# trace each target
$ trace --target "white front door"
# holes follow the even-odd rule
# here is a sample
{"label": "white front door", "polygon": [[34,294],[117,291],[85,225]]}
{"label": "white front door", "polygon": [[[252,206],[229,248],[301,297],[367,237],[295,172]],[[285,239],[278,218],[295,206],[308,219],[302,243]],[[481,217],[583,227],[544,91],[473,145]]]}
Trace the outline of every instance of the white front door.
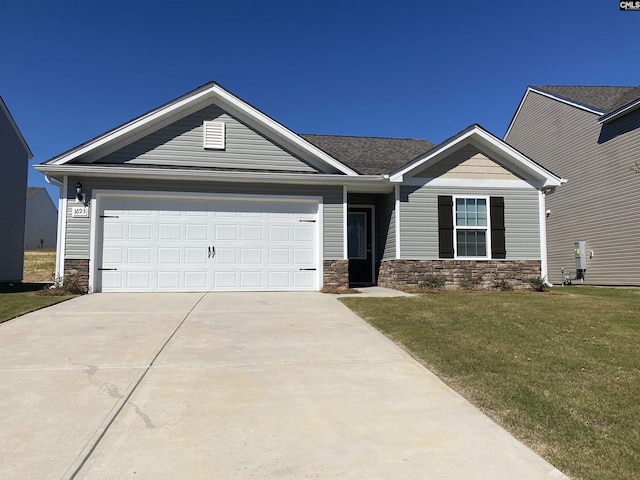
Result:
{"label": "white front door", "polygon": [[318,203],[311,201],[290,202],[266,198],[260,199],[163,198],[106,196],[100,202],[99,210],[102,234],[101,246],[99,250],[96,291],[121,291],[300,290],[317,290],[319,285],[318,224]]}

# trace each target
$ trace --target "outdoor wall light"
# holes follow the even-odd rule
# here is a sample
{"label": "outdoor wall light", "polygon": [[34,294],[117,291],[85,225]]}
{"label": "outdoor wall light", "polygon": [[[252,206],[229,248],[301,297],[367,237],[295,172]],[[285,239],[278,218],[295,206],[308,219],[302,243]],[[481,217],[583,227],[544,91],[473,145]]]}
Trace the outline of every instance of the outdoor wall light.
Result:
{"label": "outdoor wall light", "polygon": [[84,201],[83,188],[82,184],[79,182],[78,181],[75,185],[76,193],[76,202],[82,202]]}

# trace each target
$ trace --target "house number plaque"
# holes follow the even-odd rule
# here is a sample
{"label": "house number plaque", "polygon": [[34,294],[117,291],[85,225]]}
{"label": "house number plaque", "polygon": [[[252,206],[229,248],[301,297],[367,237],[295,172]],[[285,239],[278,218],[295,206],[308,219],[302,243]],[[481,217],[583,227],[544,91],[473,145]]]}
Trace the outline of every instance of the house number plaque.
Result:
{"label": "house number plaque", "polygon": [[89,212],[88,207],[84,206],[73,206],[72,209],[72,217],[87,217],[89,216]]}

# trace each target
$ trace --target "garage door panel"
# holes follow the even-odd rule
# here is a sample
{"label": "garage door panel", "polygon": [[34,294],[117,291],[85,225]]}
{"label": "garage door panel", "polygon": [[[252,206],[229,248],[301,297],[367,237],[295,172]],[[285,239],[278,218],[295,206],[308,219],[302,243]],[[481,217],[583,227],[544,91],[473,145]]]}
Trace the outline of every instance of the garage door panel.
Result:
{"label": "garage door panel", "polygon": [[236,248],[224,248],[216,247],[216,251],[215,262],[218,265],[235,265],[237,262]]}
{"label": "garage door panel", "polygon": [[208,224],[188,224],[185,228],[185,241],[194,241],[201,240],[206,241],[208,237]]}
{"label": "garage door panel", "polygon": [[163,240],[182,240],[182,225],[177,223],[173,224],[163,223],[158,225],[158,239],[162,241]]}
{"label": "garage door panel", "polygon": [[237,225],[233,224],[224,224],[220,225],[215,225],[215,234],[214,239],[217,241],[233,240],[237,240],[238,237],[237,232]]}
{"label": "garage door panel", "polygon": [[191,264],[208,265],[208,252],[204,246],[203,247],[191,248],[184,248],[185,258],[184,263]]}
{"label": "garage door panel", "polygon": [[269,233],[268,239],[272,242],[289,242],[291,238],[291,227],[287,225],[268,225]]}
{"label": "garage door panel", "polygon": [[244,271],[240,273],[240,287],[243,289],[254,289],[262,287],[262,272],[256,271]]}
{"label": "garage door panel", "polygon": [[181,275],[180,272],[172,272],[162,271],[157,273],[158,285],[158,289],[163,289],[174,290],[180,288],[180,279]]}
{"label": "garage door panel", "polygon": [[134,289],[148,290],[151,288],[150,277],[150,271],[130,271],[126,273],[126,284],[127,288]]}
{"label": "garage door panel", "polygon": [[291,262],[290,253],[289,249],[269,248],[269,260],[268,265],[289,265]]}
{"label": "garage door panel", "polygon": [[101,267],[116,269],[99,272],[98,290],[111,291],[249,290],[305,290],[317,288],[318,279],[317,266],[318,258],[317,203],[291,203],[268,200],[252,201],[202,199],[113,198],[105,200],[103,232],[101,251]]}
{"label": "garage door panel", "polygon": [[263,241],[263,225],[242,225],[240,231],[241,231],[240,240],[243,241]]}
{"label": "garage door panel", "polygon": [[158,264],[163,265],[169,264],[180,265],[181,263],[181,255],[180,257],[181,249],[178,247],[158,247]]}
{"label": "garage door panel", "polygon": [[200,271],[186,271],[184,274],[184,285],[186,290],[199,290],[207,288],[207,273]]}

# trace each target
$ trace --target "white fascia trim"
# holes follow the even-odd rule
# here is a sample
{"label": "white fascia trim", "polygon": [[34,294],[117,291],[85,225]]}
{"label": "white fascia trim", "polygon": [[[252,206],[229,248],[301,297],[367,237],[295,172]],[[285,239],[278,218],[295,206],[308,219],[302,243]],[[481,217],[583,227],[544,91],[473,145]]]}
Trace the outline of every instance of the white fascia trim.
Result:
{"label": "white fascia trim", "polygon": [[396,185],[395,188],[395,259],[397,260],[401,259],[400,230],[400,185]]}
{"label": "white fascia trim", "polygon": [[540,248],[541,270],[541,278],[545,279],[551,285],[548,280],[548,270],[547,247],[546,220],[547,222],[546,213],[546,200],[544,192],[539,192],[539,211],[540,233]]}
{"label": "white fascia trim", "polygon": [[60,165],[44,164],[34,167],[39,171],[49,175],[71,175],[89,177],[127,178],[206,181],[223,181],[253,183],[264,183],[348,185],[376,184],[381,185],[389,182],[383,175],[359,175],[355,176],[332,174],[313,174],[229,171],[216,171],[190,170],[175,168],[134,168],[88,164]]}
{"label": "white fascia trim", "polygon": [[216,85],[214,88],[219,97],[236,108],[260,122],[264,124],[279,135],[303,149],[309,152],[343,173],[350,176],[356,176],[360,174],[341,163],[298,135],[266,115],[233,95],[229,92]]}
{"label": "white fascia trim", "polygon": [[633,110],[640,106],[640,99],[637,99],[622,108],[607,115],[602,116],[598,121],[600,124],[609,122],[623,115],[629,111],[629,110]]}
{"label": "white fascia trim", "polygon": [[439,148],[415,163],[399,171],[390,177],[390,181],[395,182],[403,182],[404,176],[413,171],[427,167],[429,163],[435,163],[449,150],[461,143],[473,143],[477,147],[482,147],[496,150],[503,155],[508,157],[514,160],[514,165],[522,168],[537,178],[543,180],[542,187],[546,188],[554,186],[558,186],[567,181],[557,177],[538,165],[509,145],[480,128],[476,126],[454,140],[444,144]]}
{"label": "white fascia trim", "polygon": [[348,188],[345,184],[343,187],[343,259],[348,261]]}

